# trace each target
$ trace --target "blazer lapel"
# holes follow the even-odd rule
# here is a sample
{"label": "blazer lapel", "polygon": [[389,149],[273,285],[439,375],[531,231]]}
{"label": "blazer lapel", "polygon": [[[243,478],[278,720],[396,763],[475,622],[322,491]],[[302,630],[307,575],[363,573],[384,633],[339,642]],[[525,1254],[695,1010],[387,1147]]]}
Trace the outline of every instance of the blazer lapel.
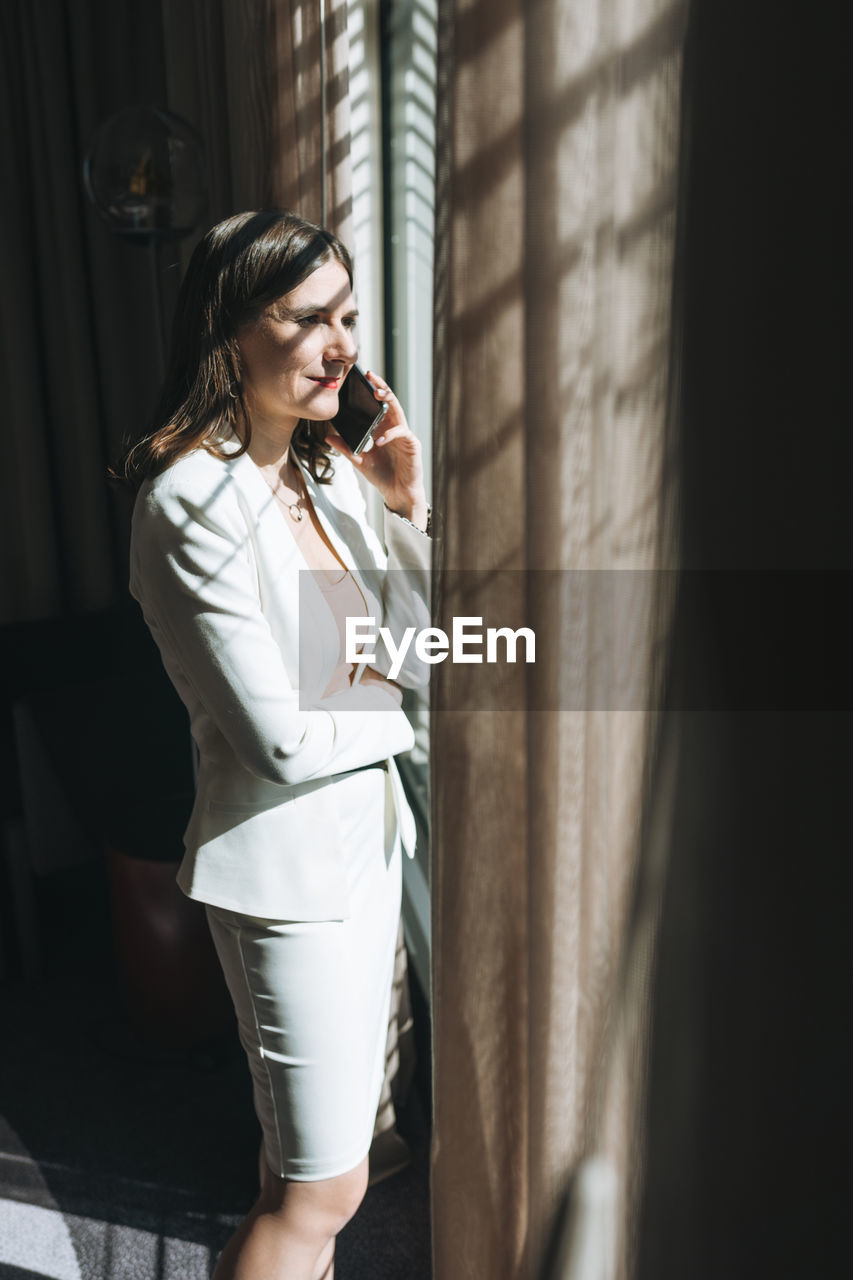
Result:
{"label": "blazer lapel", "polygon": [[[320,521],[329,538],[345,566],[351,572],[361,591],[370,616],[380,616],[382,612],[381,587],[376,579],[376,565],[355,560],[350,545],[341,537],[337,520],[342,516],[338,507],[331,499],[328,487],[319,485],[299,462],[306,487]],[[355,517],[351,512],[344,517],[352,522]],[[347,465],[342,459],[337,465]]]}
{"label": "blazer lapel", "polygon": [[[292,561],[300,568],[309,568],[294,538],[287,528],[285,516],[258,468],[247,454],[242,454],[231,463],[233,477],[252,513],[259,531],[263,531],[265,544],[272,540],[279,548],[277,559]],[[351,553],[339,533],[334,518],[335,505],[328,501],[323,489],[294,455],[294,459],[299,467],[307,492],[325,532],[344,565],[351,570],[355,567]]]}
{"label": "blazer lapel", "polygon": [[230,463],[233,479],[239,490],[244,503],[253,519],[257,537],[263,549],[263,559],[268,565],[277,564],[282,568],[294,570],[305,567],[304,561],[294,539],[287,529],[283,515],[272,492],[255,464],[247,454],[242,454]]}
{"label": "blazer lapel", "polygon": [[350,550],[340,536],[334,520],[335,507],[328,499],[323,486],[316,482],[298,458],[294,454],[294,459],[299,467],[308,494],[323,528],[341,560],[348,569],[353,570],[355,566]]}
{"label": "blazer lapel", "polygon": [[[294,538],[286,526],[286,519],[258,468],[247,454],[242,454],[231,463],[233,478],[253,516],[266,568],[278,567],[275,577],[282,573],[292,573],[309,568]],[[309,497],[322,527],[343,564],[352,572],[368,602],[368,610],[381,609],[375,585],[366,582],[363,575],[364,565],[357,565],[350,548],[341,535],[337,518],[338,509],[330,497],[328,488],[316,482],[298,458],[294,455]]]}

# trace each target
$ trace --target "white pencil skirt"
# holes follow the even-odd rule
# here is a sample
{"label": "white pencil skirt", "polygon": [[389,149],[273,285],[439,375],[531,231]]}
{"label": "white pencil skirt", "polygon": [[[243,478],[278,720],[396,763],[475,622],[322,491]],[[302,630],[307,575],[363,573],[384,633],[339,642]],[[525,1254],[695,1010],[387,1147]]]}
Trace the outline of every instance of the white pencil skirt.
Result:
{"label": "white pencil skirt", "polygon": [[240,1036],[252,1073],[256,1114],[262,1127],[267,1164],[279,1176],[308,1181],[333,1177],[356,1167],[367,1154],[372,1138],[384,1074],[389,1011],[401,898],[401,853],[399,836],[385,826],[394,805],[386,789],[386,772],[373,768],[340,777],[335,781],[352,914],[345,920],[298,922],[248,916],[207,905],[208,921],[238,1018]]}

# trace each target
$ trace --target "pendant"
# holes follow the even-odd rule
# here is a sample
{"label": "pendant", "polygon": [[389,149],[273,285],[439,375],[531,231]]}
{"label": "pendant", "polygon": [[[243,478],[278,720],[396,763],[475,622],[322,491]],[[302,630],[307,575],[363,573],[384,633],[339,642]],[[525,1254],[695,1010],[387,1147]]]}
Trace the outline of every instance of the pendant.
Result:
{"label": "pendant", "polygon": [[297,502],[289,506],[289,512],[293,520],[297,522],[301,522],[303,518],[303,512],[301,507]]}

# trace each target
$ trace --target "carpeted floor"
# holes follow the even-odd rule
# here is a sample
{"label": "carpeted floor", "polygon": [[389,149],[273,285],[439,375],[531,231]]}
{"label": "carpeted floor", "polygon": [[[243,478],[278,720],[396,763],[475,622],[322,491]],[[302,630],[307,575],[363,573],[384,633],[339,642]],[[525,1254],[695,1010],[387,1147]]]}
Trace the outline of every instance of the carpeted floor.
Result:
{"label": "carpeted floor", "polygon": [[[92,967],[52,965],[50,976],[28,984],[18,979],[0,984],[0,1276],[4,1280],[206,1280],[217,1252],[254,1199],[259,1131],[252,1111],[248,1073],[236,1035],[200,1052],[148,1051],[133,1042],[115,1014],[111,983],[97,978]],[[335,1280],[429,1280],[428,1134],[416,1099],[399,1121],[416,1154],[411,1167],[370,1189],[356,1217],[339,1237]]]}

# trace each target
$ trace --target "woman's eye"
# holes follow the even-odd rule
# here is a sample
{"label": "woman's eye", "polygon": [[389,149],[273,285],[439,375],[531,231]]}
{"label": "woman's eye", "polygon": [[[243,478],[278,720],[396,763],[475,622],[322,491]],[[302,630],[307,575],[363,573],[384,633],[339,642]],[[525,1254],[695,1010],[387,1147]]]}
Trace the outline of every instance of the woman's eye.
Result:
{"label": "woman's eye", "polygon": [[[317,325],[326,323],[325,317],[317,313],[305,316],[301,316],[296,319],[296,323],[301,327],[311,327]],[[355,329],[357,322],[357,317],[353,316],[344,316],[341,322],[344,327],[348,329]]]}

